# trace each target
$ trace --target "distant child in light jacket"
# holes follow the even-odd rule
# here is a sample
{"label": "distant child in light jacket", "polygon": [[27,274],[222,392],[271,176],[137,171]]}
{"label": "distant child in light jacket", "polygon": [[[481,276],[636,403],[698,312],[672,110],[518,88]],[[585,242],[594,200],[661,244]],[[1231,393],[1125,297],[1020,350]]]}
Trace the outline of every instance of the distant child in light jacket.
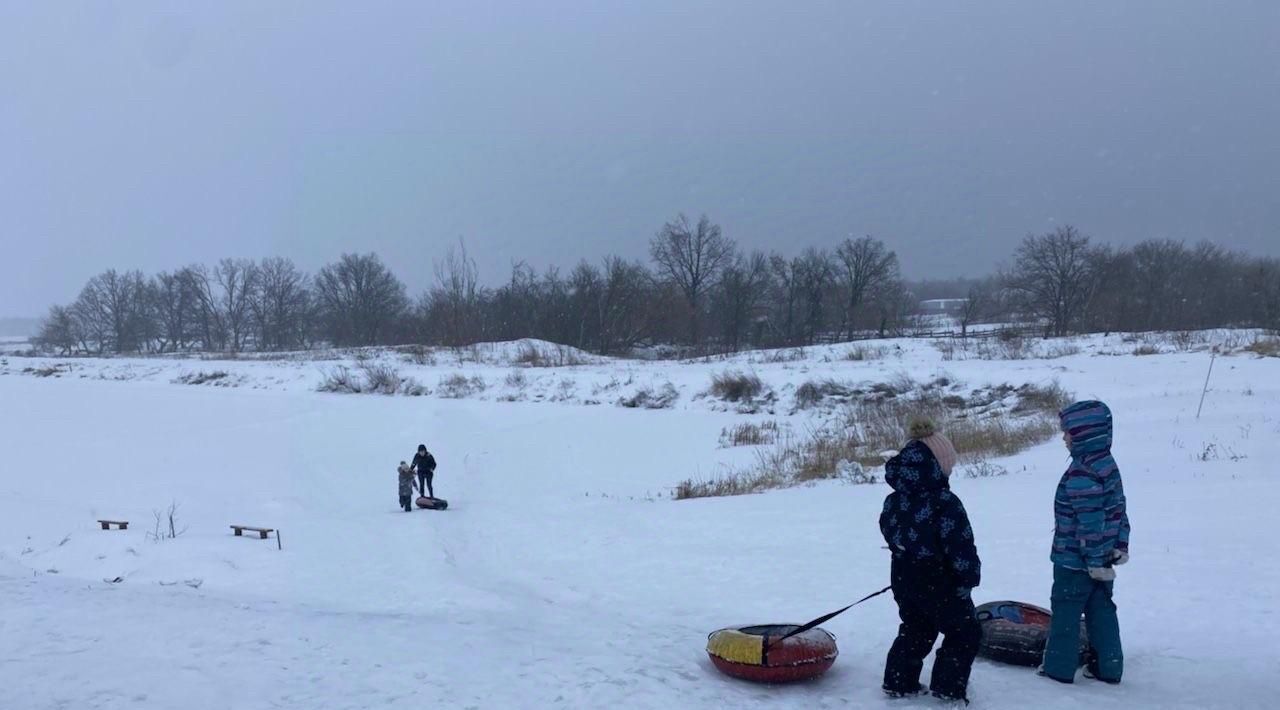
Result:
{"label": "distant child in light jacket", "polygon": [[412,500],[414,488],[414,473],[412,469],[405,461],[401,461],[397,470],[398,474],[399,503],[405,512],[412,512]]}

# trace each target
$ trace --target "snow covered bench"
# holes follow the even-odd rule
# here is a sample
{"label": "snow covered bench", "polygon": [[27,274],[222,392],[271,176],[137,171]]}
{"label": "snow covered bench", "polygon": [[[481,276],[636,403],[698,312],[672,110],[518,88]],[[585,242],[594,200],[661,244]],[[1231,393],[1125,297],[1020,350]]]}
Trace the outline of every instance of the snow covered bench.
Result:
{"label": "snow covered bench", "polygon": [[102,520],[98,520],[102,530],[110,530],[112,525],[116,525],[119,530],[127,530],[128,526],[128,521]]}
{"label": "snow covered bench", "polygon": [[231,525],[235,536],[242,536],[244,530],[247,530],[259,533],[260,539],[267,539],[269,534],[275,530],[272,529],[241,525]]}

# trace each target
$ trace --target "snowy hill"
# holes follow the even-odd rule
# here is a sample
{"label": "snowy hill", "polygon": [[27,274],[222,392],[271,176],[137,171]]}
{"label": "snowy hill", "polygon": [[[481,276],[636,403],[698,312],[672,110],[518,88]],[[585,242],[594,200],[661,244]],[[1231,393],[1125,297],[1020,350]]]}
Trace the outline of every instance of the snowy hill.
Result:
{"label": "snowy hill", "polygon": [[[686,363],[612,360],[522,343],[441,352],[394,350],[241,360],[0,358],[0,634],[6,648],[0,674],[6,707],[180,708],[511,708],[934,707],[932,700],[889,702],[877,690],[897,621],[891,599],[876,599],[825,625],[839,637],[841,656],[826,678],[797,687],[759,688],[718,675],[702,652],[707,632],[732,624],[804,621],[886,585],[889,567],[876,522],[886,487],[829,482],[748,496],[672,501],[668,492],[678,481],[755,460],[753,447],[720,447],[723,428],[768,417],[800,429],[827,415],[796,406],[796,389],[820,377],[861,383],[944,375],[968,388],[1057,381],[1080,397],[1102,397],[1112,405],[1133,526],[1133,561],[1120,571],[1117,596],[1128,664],[1124,686],[1057,686],[1025,670],[978,662],[971,690],[975,708],[1260,708],[1273,706],[1280,571],[1266,545],[1280,490],[1271,462],[1280,457],[1280,360],[1241,353],[1217,358],[1202,416],[1195,415],[1211,353],[1199,346],[1138,357],[1133,343],[1116,336],[1037,344],[1027,359],[994,360],[917,340],[841,345]],[[975,601],[1010,598],[1048,605],[1053,490],[1066,460],[1060,441],[1050,441],[999,461],[1010,475],[954,482],[972,517],[985,575]],[[396,510],[394,466],[422,441],[438,458],[437,493],[451,500],[448,512]],[[317,393],[340,366],[359,374],[380,364],[421,385],[420,396]],[[712,377],[729,370],[755,373],[776,396],[747,408],[706,395]],[[663,410],[620,406],[645,386],[657,392],[669,386],[677,395]],[[176,502],[177,538],[156,540],[156,513]],[[231,523],[279,528],[281,541],[232,537]],[[101,531],[97,518],[128,519],[128,531]]]}

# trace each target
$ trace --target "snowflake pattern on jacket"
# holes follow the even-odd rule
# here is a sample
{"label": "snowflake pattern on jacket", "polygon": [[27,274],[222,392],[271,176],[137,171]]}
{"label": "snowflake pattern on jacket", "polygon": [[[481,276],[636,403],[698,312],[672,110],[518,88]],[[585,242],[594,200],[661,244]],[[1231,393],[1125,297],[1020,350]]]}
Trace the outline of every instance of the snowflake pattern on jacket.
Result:
{"label": "snowflake pattern on jacket", "polygon": [[977,552],[972,528],[961,500],[950,490],[948,478],[927,446],[920,441],[912,441],[887,463],[885,479],[895,491],[886,497],[880,520],[881,531],[895,559],[909,563],[936,566],[941,573],[950,576],[957,587],[973,588],[979,586],[981,577],[981,562]]}

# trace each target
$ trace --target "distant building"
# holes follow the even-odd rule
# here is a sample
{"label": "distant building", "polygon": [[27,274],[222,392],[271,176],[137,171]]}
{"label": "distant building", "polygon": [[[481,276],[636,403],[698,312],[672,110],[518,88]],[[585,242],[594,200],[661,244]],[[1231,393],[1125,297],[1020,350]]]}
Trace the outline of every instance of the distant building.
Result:
{"label": "distant building", "polygon": [[949,299],[930,299],[921,301],[919,305],[919,311],[923,314],[933,315],[940,314],[953,315],[961,313],[964,309],[968,302],[968,298],[951,298]]}

